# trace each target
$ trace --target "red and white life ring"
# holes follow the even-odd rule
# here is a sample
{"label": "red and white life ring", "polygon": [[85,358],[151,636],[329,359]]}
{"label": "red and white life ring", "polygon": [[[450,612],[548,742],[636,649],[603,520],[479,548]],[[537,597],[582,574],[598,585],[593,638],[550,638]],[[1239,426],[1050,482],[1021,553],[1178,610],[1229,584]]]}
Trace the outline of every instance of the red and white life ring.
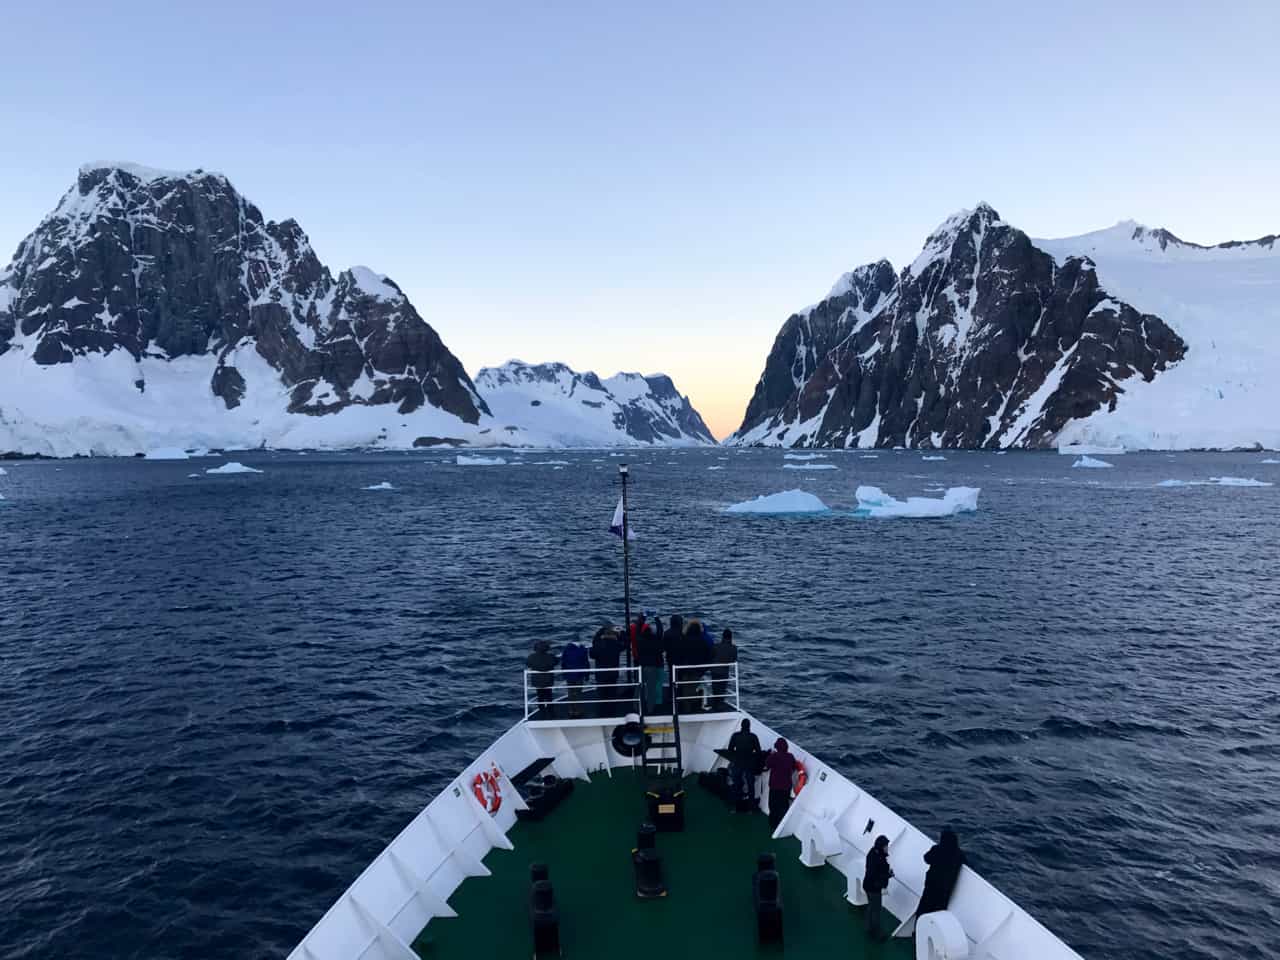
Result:
{"label": "red and white life ring", "polygon": [[798,795],[807,782],[807,772],[802,762],[797,757],[794,767],[796,773],[795,784],[793,789],[794,795]]}
{"label": "red and white life ring", "polygon": [[500,809],[502,798],[500,780],[501,774],[495,764],[490,771],[483,771],[475,776],[473,783],[473,791],[478,801],[490,814],[494,814]]}

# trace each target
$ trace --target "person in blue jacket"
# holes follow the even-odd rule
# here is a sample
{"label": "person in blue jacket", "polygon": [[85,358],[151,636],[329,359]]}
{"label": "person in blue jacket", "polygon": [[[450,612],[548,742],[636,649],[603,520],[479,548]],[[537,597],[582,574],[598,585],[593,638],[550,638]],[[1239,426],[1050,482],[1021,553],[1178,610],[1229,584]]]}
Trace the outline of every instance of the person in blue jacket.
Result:
{"label": "person in blue jacket", "polygon": [[562,653],[561,664],[568,690],[569,714],[570,718],[580,718],[584,716],[582,705],[582,691],[589,675],[590,663],[587,649],[575,640],[569,640]]}

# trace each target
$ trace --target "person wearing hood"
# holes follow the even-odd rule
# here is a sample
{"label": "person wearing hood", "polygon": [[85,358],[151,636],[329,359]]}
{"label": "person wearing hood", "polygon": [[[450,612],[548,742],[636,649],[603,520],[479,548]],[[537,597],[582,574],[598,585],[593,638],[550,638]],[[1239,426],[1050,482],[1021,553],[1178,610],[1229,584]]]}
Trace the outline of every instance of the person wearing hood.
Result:
{"label": "person wearing hood", "polygon": [[793,782],[793,775],[796,765],[795,757],[789,752],[788,743],[784,738],[778,737],[765,762],[769,777],[768,814],[771,831],[776,829],[790,807]]}
{"label": "person wearing hood", "polygon": [[620,703],[614,702],[621,698],[616,687],[617,677],[623,645],[615,628],[611,625],[606,625],[595,633],[589,654],[595,665],[595,676],[597,696],[605,715],[625,712]]}
{"label": "person wearing hood", "polygon": [[932,912],[946,910],[960,873],[966,861],[958,842],[958,836],[951,828],[942,829],[939,843],[930,848],[924,855],[924,861],[929,865],[925,876],[922,894],[916,912],[917,916]]}
{"label": "person wearing hood", "polygon": [[583,688],[589,676],[590,664],[587,649],[572,638],[566,645],[562,653],[561,664],[568,690],[569,710],[569,718],[580,718],[584,716],[582,706]]}
{"label": "person wearing hood", "polygon": [[882,941],[887,939],[880,926],[883,894],[894,874],[889,864],[888,856],[889,838],[884,835],[878,835],[866,857],[862,885],[868,899],[866,918],[866,931],[873,940]]}
{"label": "person wearing hood", "polygon": [[639,634],[637,646],[637,662],[640,668],[645,708],[649,712],[653,714],[663,702],[663,690],[666,671],[663,660],[663,648],[661,640],[650,624],[645,624]]}
{"label": "person wearing hood", "polygon": [[534,690],[539,708],[550,709],[553,697],[554,672],[557,666],[557,659],[550,651],[550,643],[544,639],[535,642],[533,652],[527,657],[526,666],[531,673],[530,684]]}
{"label": "person wearing hood", "polygon": [[758,737],[751,732],[749,719],[744,718],[741,722],[740,729],[731,736],[725,752],[729,761],[729,769],[732,798],[736,810],[746,809],[755,806],[754,786],[757,761],[761,748]]}
{"label": "person wearing hood", "polygon": [[727,710],[725,698],[731,668],[727,665],[737,663],[738,651],[734,644],[732,630],[725,627],[720,641],[713,646],[711,661],[717,665],[712,670],[712,710]]}

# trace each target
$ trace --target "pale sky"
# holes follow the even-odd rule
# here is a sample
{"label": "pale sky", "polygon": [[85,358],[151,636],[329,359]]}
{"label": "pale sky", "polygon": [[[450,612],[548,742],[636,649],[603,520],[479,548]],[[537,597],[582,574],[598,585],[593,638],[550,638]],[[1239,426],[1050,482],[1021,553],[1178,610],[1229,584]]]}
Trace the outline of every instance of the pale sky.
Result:
{"label": "pale sky", "polygon": [[832,4],[306,3],[229,0],[215,4],[75,2],[7,6],[0,63],[0,247],[5,257],[56,203],[84,161],[107,159],[221,171],[271,219],[296,218],[331,269],[362,263],[395,279],[470,372],[510,359],[557,360],[607,376],[620,369],[670,373],[720,437],[736,428],[777,330],[790,312],[821,299],[840,272],[885,255],[901,268],[948,213],[984,199],[1032,236],[1067,236],[1130,218],[1206,243],[1280,232],[1279,3],[836,3]]}

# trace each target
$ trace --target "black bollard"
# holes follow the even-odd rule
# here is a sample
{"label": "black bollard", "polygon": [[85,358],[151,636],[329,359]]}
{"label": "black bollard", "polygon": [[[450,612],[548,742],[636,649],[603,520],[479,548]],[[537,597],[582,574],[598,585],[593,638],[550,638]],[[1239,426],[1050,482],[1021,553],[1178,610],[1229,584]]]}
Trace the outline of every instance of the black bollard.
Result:
{"label": "black bollard", "polygon": [[560,956],[559,920],[558,911],[555,905],[553,888],[549,880],[541,879],[533,883],[530,896],[530,916],[534,950],[534,958]]}
{"label": "black bollard", "polygon": [[753,904],[756,915],[758,942],[762,944],[771,943],[781,943],[783,939],[783,916],[779,874],[775,868],[776,861],[773,854],[761,854],[757,860],[757,871],[753,874],[752,887]]}
{"label": "black bollard", "polygon": [[656,841],[657,829],[655,825],[648,822],[643,822],[637,830],[636,847],[639,850],[656,849]]}

